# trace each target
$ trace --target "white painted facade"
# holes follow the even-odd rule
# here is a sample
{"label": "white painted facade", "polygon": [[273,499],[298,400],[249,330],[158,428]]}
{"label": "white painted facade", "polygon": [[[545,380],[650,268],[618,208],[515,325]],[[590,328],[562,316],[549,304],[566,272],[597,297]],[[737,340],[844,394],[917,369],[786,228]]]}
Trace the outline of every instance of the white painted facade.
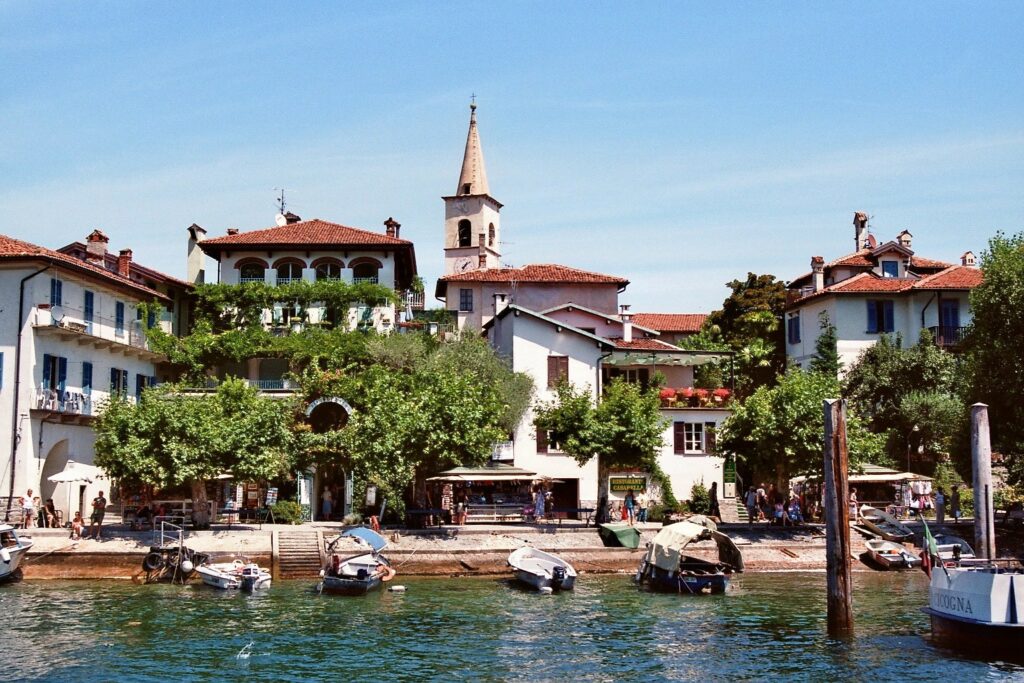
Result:
{"label": "white painted facade", "polygon": [[[49,483],[46,478],[62,470],[68,459],[87,464],[94,463],[92,417],[110,394],[115,370],[118,383],[130,398],[147,385],[164,379],[158,366],[160,356],[149,351],[137,313],[138,302],[153,300],[139,292],[121,287],[101,275],[88,275],[53,265],[34,275],[46,262],[28,260],[0,266],[0,347],[2,375],[0,382],[0,449],[4,454],[0,477],[4,497],[10,494],[13,471],[13,496],[24,495],[28,487],[44,501],[51,497],[68,520],[79,507],[87,513],[90,500],[101,489],[109,493],[109,481],[86,485]],[[18,320],[20,282],[29,275],[24,287],[22,320]],[[15,370],[19,335],[21,339],[20,373]],[[59,288],[59,305],[51,305],[54,288]],[[170,332],[170,320],[157,322]],[[91,313],[85,301],[91,292]]]}
{"label": "white painted facade", "polygon": [[[588,386],[594,401],[598,400],[601,384],[601,362],[614,348],[614,344],[568,325],[564,326],[521,312],[511,311],[495,319],[488,330],[489,340],[499,354],[510,359],[513,370],[531,375],[536,388],[535,404],[555,400],[555,392],[548,384],[548,357],[553,356],[568,356],[568,380],[578,387]],[[708,486],[717,481],[720,497],[724,497],[723,458],[711,452],[712,435],[731,412],[725,408],[663,408],[661,413],[666,422],[663,434],[663,446],[658,459],[659,465],[669,478],[677,499],[688,499],[693,484],[700,482]],[[532,409],[527,412],[514,435],[512,448],[514,465],[557,479],[579,479],[579,506],[592,507],[603,497],[600,491],[596,457],[580,467],[572,457],[550,450],[539,453]],[[677,386],[692,386],[692,367],[653,367],[677,379]],[[676,423],[698,425],[699,437],[687,444],[677,442]],[[651,482],[646,472],[614,472],[612,477],[641,476]],[[623,500],[625,492],[604,492],[612,500]]]}
{"label": "white painted facade", "polygon": [[798,318],[799,340],[795,344],[787,334],[787,357],[794,363],[804,368],[808,367],[815,354],[815,344],[820,332],[819,315],[825,311],[836,329],[838,341],[837,346],[843,370],[849,370],[865,350],[877,342],[882,332],[868,332],[868,316],[867,307],[869,301],[892,301],[894,329],[888,336],[900,335],[904,346],[916,345],[922,330],[940,327],[940,306],[956,306],[961,327],[969,325],[972,319],[968,292],[937,292],[925,290],[891,296],[883,294],[852,295],[848,294],[820,296],[795,309],[786,312],[787,330],[790,319]]}

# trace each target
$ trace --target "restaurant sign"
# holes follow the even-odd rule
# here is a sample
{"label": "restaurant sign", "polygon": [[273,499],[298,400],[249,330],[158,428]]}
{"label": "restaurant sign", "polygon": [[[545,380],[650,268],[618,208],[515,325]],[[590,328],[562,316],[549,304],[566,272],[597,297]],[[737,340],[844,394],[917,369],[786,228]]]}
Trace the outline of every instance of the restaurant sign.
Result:
{"label": "restaurant sign", "polygon": [[645,476],[635,476],[633,477],[610,477],[610,491],[615,492],[622,492],[646,490],[647,485]]}

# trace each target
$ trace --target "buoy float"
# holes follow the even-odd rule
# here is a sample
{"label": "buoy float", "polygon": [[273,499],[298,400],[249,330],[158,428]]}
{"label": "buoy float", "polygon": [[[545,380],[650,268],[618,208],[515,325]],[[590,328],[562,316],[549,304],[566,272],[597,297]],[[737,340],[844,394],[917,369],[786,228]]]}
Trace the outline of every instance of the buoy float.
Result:
{"label": "buoy float", "polygon": [[406,587],[403,585],[395,585],[388,588],[389,592],[402,593],[406,592]]}

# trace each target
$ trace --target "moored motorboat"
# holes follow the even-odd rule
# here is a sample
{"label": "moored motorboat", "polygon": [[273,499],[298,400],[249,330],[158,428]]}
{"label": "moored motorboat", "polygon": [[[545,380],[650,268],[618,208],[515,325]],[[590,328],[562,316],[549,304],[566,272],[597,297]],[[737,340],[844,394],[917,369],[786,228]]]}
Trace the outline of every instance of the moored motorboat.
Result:
{"label": "moored motorboat", "polygon": [[975,554],[973,548],[962,538],[950,535],[942,534],[938,534],[934,536],[936,542],[939,558],[944,562],[951,562],[958,563],[962,561],[967,561],[975,559]]}
{"label": "moored motorboat", "polygon": [[[317,589],[321,592],[344,595],[359,596],[380,588],[382,584],[393,579],[396,574],[389,561],[380,553],[387,545],[386,539],[370,529],[361,527],[345,531],[328,544],[326,551],[327,560],[320,574],[321,579]],[[369,552],[362,552],[344,558],[338,548],[343,539],[352,539],[370,548]]]}
{"label": "moored motorboat", "polygon": [[914,534],[910,528],[899,522],[896,518],[884,511],[867,505],[861,505],[859,517],[862,524],[883,539],[900,543],[913,540]]}
{"label": "moored motorboat", "polygon": [[879,568],[885,570],[907,569],[921,565],[921,559],[904,546],[895,542],[882,539],[870,539],[865,542],[868,554],[873,563]]}
{"label": "moored motorboat", "polygon": [[524,546],[513,551],[507,559],[507,563],[513,568],[516,579],[538,590],[549,589],[553,591],[566,590],[573,590],[577,574],[576,570],[565,560],[553,554],[528,546]]}
{"label": "moored motorboat", "polygon": [[6,524],[0,524],[0,583],[7,581],[19,579],[22,575],[21,565],[27,552],[33,545],[32,541],[20,537],[13,526]]}
{"label": "moored motorboat", "polygon": [[[712,520],[702,517],[692,517],[688,520],[663,527],[648,546],[635,577],[637,583],[653,591],[686,594],[717,593],[725,592],[731,575],[743,571],[743,561],[739,550],[729,537],[719,531]],[[709,561],[683,552],[691,543],[703,540],[715,540],[718,552],[719,561]]]}
{"label": "moored motorboat", "polygon": [[204,584],[220,589],[230,590],[235,589],[250,591],[270,587],[272,578],[270,572],[254,563],[248,563],[241,560],[234,560],[234,562],[206,564],[196,568]]}

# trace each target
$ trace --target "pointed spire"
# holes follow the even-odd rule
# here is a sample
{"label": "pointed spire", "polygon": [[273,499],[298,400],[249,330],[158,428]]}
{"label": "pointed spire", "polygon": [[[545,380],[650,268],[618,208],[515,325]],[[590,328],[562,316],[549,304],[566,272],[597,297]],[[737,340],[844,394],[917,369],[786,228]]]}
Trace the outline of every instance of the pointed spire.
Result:
{"label": "pointed spire", "polygon": [[476,121],[476,105],[475,100],[470,106],[471,111],[469,128],[463,162],[456,194],[461,195],[475,195],[482,194],[489,195],[489,189],[481,146]]}

